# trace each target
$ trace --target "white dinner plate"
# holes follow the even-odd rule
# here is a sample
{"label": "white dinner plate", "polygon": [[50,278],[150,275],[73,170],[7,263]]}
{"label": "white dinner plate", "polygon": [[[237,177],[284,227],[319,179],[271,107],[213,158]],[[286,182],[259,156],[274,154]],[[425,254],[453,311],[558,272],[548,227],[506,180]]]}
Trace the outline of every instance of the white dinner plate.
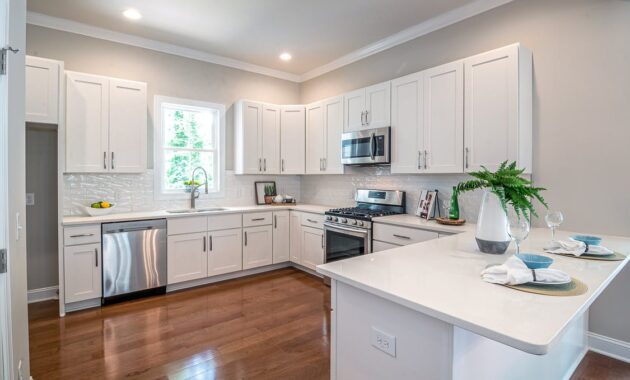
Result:
{"label": "white dinner plate", "polygon": [[573,280],[571,279],[570,279],[566,281],[542,282],[544,281],[532,281],[527,284],[546,285],[561,285],[570,283]]}

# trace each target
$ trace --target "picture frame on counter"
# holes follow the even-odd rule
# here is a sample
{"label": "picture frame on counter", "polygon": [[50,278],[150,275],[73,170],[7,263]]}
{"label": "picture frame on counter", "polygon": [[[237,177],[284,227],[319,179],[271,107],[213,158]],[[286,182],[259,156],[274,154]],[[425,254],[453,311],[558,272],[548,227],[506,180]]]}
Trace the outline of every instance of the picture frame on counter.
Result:
{"label": "picture frame on counter", "polygon": [[415,215],[420,217],[422,219],[429,220],[435,218],[435,212],[437,201],[437,190],[421,189],[418,204],[416,210]]}
{"label": "picture frame on counter", "polygon": [[276,181],[257,181],[254,183],[255,189],[256,204],[259,205],[269,204],[273,203],[273,199],[277,194],[276,185]]}

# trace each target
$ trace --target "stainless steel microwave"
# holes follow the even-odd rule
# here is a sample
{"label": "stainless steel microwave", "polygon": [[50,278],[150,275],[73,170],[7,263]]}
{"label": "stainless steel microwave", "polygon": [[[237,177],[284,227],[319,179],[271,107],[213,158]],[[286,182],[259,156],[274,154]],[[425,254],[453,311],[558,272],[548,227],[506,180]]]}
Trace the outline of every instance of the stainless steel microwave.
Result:
{"label": "stainless steel microwave", "polygon": [[342,134],[341,149],[341,154],[342,164],[349,165],[368,165],[373,164],[377,165],[390,164],[390,153],[391,149],[390,142],[391,127],[380,128],[344,133]]}

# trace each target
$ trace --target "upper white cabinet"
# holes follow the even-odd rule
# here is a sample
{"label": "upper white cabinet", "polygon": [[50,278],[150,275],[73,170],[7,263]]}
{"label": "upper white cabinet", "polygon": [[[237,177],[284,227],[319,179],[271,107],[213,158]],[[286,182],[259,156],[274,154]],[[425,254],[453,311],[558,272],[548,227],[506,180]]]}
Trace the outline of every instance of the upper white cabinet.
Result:
{"label": "upper white cabinet", "polygon": [[532,165],[532,59],[531,52],[519,44],[515,44],[470,57],[464,60],[464,98],[465,172],[480,170],[482,165],[491,170],[496,170],[502,161],[516,161],[518,167],[525,168],[527,173],[531,173]]}
{"label": "upper white cabinet", "polygon": [[306,107],[306,155],[305,174],[343,174],[344,170],[341,160],[341,136],[343,132],[343,97],[335,97],[311,104]]}
{"label": "upper white cabinet", "polygon": [[344,95],[344,117],[343,128],[344,132],[358,131],[364,129],[385,127],[390,125],[390,113],[391,109],[390,104],[390,83],[389,81],[350,92]]}
{"label": "upper white cabinet", "polygon": [[57,124],[59,123],[59,109],[60,73],[63,72],[63,62],[30,56],[26,56],[25,67],[25,91],[26,95],[25,108],[26,113],[25,118],[26,122]]}
{"label": "upper white cabinet", "polygon": [[278,211],[273,213],[273,264],[278,263],[290,261],[290,211]]}
{"label": "upper white cabinet", "polygon": [[262,128],[260,152],[262,163],[263,172],[266,174],[280,174],[280,121],[281,111],[279,106],[263,105],[262,116]]}
{"label": "upper white cabinet", "polygon": [[235,104],[235,174],[280,174],[280,147],[281,131],[280,126],[281,108],[278,106],[242,100]]}
{"label": "upper white cabinet", "polygon": [[424,132],[423,101],[424,88],[423,81],[423,73],[419,72],[396,79],[391,82],[392,94],[391,157],[391,173],[421,173],[423,169]]}
{"label": "upper white cabinet", "polygon": [[66,72],[66,172],[118,172],[125,173],[146,171],[147,117],[147,96],[145,83],[121,80],[88,74],[72,72]]}
{"label": "upper white cabinet", "polygon": [[298,174],[304,174],[305,170],[305,106],[284,106],[281,108],[280,129],[280,173],[293,175]]}

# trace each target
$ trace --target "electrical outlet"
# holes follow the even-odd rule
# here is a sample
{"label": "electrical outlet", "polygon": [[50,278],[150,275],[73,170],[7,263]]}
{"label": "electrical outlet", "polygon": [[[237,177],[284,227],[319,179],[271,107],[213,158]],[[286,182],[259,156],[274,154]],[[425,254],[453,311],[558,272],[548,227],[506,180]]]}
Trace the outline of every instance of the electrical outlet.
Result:
{"label": "electrical outlet", "polygon": [[396,357],[396,337],[392,335],[386,333],[372,326],[371,337],[371,345],[393,357]]}
{"label": "electrical outlet", "polygon": [[33,193],[26,193],[26,205],[29,206],[34,206],[35,204],[35,194]]}

